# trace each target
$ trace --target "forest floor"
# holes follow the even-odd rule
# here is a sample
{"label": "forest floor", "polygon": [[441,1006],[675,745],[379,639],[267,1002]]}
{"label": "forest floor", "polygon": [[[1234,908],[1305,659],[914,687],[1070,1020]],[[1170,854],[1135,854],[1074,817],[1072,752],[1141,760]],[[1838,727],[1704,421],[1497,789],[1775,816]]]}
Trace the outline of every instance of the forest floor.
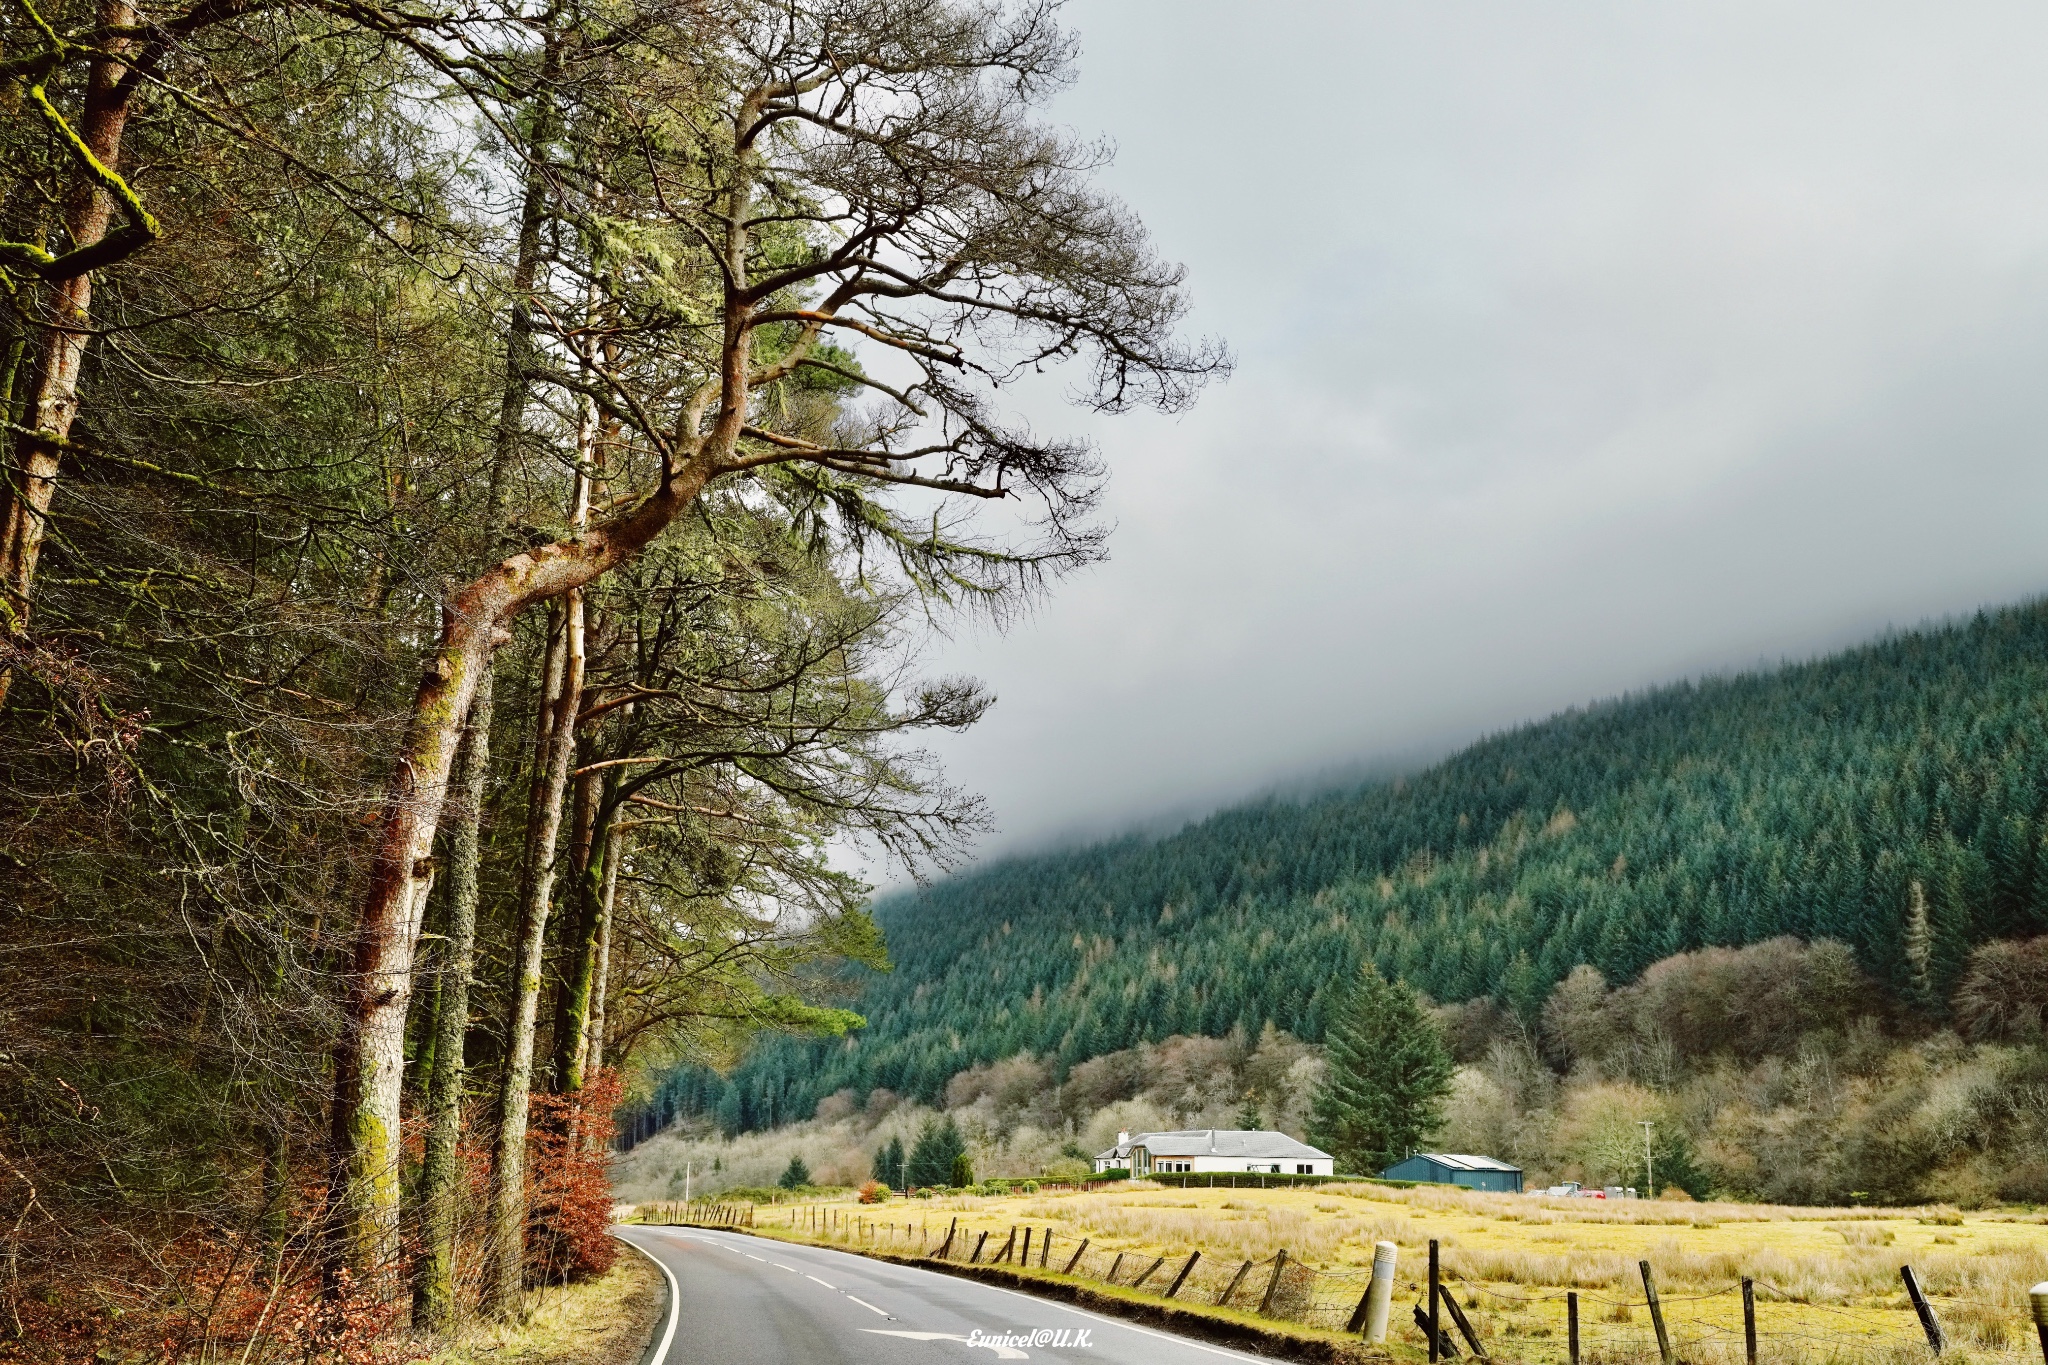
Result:
{"label": "forest floor", "polygon": [[[1091,1191],[993,1197],[953,1197],[862,1206],[850,1201],[762,1206],[753,1215],[758,1231],[913,1255],[934,1250],[957,1218],[953,1259],[993,1259],[1014,1229],[1035,1228],[1032,1265],[1053,1274],[1089,1239],[1079,1274],[1127,1285],[1149,1266],[1164,1262],[1145,1288],[1160,1291],[1192,1250],[1203,1256],[1179,1297],[1183,1302],[1214,1303],[1242,1263],[1268,1264],[1281,1248],[1305,1271],[1293,1292],[1304,1321],[1339,1326],[1363,1289],[1377,1240],[1399,1246],[1393,1337],[1420,1348],[1425,1338],[1410,1322],[1410,1305],[1422,1302],[1429,1240],[1439,1242],[1443,1277],[1493,1355],[1545,1363],[1567,1358],[1567,1293],[1578,1293],[1582,1352],[1588,1361],[1652,1360],[1659,1354],[1638,1263],[1651,1265],[1676,1356],[1689,1364],[1744,1358],[1742,1278],[1753,1280],[1760,1353],[1770,1361],[1926,1361],[1929,1355],[1899,1270],[1912,1266],[1951,1347],[1944,1359],[2021,1362],[2037,1354],[2026,1291],[2048,1277],[2048,1212],[2012,1209],[1965,1213],[1943,1206],[1901,1209],[1776,1207],[1749,1204],[1565,1199],[1364,1183],[1283,1189],[1180,1189],[1137,1182]],[[1234,1305],[1257,1299],[1264,1269],[1241,1279]]]}
{"label": "forest floor", "polygon": [[545,1288],[533,1294],[527,1318],[520,1324],[481,1324],[465,1329],[456,1340],[433,1355],[427,1365],[600,1365],[637,1365],[660,1318],[664,1302],[663,1275],[644,1255],[626,1249],[609,1272],[593,1280],[562,1287]]}

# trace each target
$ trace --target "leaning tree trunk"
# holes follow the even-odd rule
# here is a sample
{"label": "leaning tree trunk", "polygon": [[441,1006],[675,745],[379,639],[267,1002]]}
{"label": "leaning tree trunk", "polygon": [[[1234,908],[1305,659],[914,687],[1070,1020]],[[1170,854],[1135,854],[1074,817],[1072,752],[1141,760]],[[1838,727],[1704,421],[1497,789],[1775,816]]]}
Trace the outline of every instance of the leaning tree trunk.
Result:
{"label": "leaning tree trunk", "polygon": [[464,1058],[479,895],[480,820],[487,789],[490,729],[493,712],[493,671],[487,663],[470,710],[458,762],[458,806],[449,844],[449,919],[441,968],[435,1068],[429,1098],[428,1126],[418,1196],[424,1223],[421,1250],[415,1273],[414,1322],[422,1330],[443,1331],[453,1324],[455,1305],[455,1254],[464,1180],[460,1152]]}
{"label": "leaning tree trunk", "polygon": [[644,548],[701,491],[708,473],[707,462],[692,459],[663,487],[623,516],[574,540],[559,541],[510,557],[456,593],[444,608],[441,637],[415,697],[408,732],[394,762],[379,822],[344,1009],[344,1033],[336,1047],[331,1197],[337,1204],[335,1231],[341,1262],[360,1276],[395,1264],[399,1238],[399,1095],[404,1027],[424,894],[432,874],[431,853],[464,723],[492,648],[520,609],[586,584]]}
{"label": "leaning tree trunk", "polygon": [[[26,631],[34,578],[58,476],[61,453],[77,414],[79,378],[90,332],[91,273],[82,272],[47,286],[42,300],[46,309],[23,426],[32,432],[18,435],[0,492],[0,624],[17,637]],[[135,48],[132,38],[111,38],[101,46],[105,54],[91,62],[83,111],[77,130],[80,140],[109,175],[118,175],[123,139],[136,87],[125,58]],[[64,206],[65,227],[73,248],[92,246],[106,237],[115,207],[114,199],[92,176],[83,174]],[[133,27],[137,15],[128,0],[102,0],[95,17],[101,29]],[[0,703],[4,703],[12,675],[0,669]]]}
{"label": "leaning tree trunk", "polygon": [[[432,872],[431,854],[456,749],[489,654],[519,612],[535,602],[566,596],[638,554],[698,498],[709,478],[730,458],[744,427],[751,381],[751,303],[745,298],[747,182],[732,191],[726,312],[715,414],[702,431],[694,414],[678,431],[679,448],[666,450],[661,482],[652,493],[618,516],[584,532],[510,556],[454,593],[444,603],[440,638],[416,695],[407,732],[392,765],[356,935],[355,967],[344,1002],[344,1030],[335,1050],[334,1153],[329,1197],[339,1202],[338,1239],[344,1258],[368,1269],[390,1264],[397,1254],[400,1205],[397,1182],[400,1054],[424,888]],[[523,1244],[524,1189],[499,1172],[505,1210],[518,1209],[514,1236]],[[501,1245],[495,1290],[502,1310],[507,1268],[516,1291],[520,1269]],[[524,1093],[503,1119],[524,1127]],[[522,1176],[524,1151],[513,1150]],[[530,1031],[525,1066],[530,1072]]]}

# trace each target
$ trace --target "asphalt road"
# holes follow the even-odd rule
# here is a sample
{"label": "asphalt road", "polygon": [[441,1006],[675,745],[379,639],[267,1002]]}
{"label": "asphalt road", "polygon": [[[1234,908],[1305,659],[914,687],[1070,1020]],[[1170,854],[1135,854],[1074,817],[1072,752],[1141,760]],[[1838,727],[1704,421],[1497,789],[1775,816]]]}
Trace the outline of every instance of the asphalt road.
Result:
{"label": "asphalt road", "polygon": [[978,1282],[836,1251],[705,1229],[628,1226],[613,1231],[649,1253],[674,1277],[678,1310],[668,1347],[647,1365],[974,1365],[978,1361],[1067,1361],[1101,1365],[1213,1365],[1261,1358]]}

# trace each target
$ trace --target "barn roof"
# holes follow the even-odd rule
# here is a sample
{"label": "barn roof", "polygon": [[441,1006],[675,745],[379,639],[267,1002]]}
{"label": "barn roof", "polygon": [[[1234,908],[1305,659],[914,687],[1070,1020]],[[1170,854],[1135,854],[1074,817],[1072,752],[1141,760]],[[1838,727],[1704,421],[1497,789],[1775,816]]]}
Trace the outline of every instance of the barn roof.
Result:
{"label": "barn roof", "polygon": [[1328,1154],[1275,1130],[1180,1130],[1135,1134],[1130,1140],[1098,1155],[1098,1160],[1113,1160],[1126,1156],[1131,1148],[1142,1145],[1155,1157],[1170,1158],[1208,1156],[1274,1161],[1289,1160],[1330,1159]]}
{"label": "barn roof", "polygon": [[1466,1154],[1417,1153],[1413,1159],[1423,1159],[1453,1169],[1461,1170],[1519,1172],[1521,1168],[1488,1156]]}

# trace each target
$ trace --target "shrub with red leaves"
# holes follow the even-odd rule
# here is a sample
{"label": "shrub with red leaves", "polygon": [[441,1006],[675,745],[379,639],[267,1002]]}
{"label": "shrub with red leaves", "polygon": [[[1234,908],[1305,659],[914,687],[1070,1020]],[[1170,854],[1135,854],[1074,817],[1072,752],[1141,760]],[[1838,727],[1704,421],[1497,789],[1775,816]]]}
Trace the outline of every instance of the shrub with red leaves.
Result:
{"label": "shrub with red leaves", "polygon": [[527,1242],[527,1276],[530,1283],[560,1282],[602,1275],[612,1267],[619,1249],[607,1234],[613,1204],[609,1175],[610,1143],[623,1084],[617,1072],[609,1069],[594,1074],[578,1095],[535,1095],[531,1102],[528,1151],[529,1211]]}

